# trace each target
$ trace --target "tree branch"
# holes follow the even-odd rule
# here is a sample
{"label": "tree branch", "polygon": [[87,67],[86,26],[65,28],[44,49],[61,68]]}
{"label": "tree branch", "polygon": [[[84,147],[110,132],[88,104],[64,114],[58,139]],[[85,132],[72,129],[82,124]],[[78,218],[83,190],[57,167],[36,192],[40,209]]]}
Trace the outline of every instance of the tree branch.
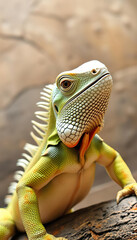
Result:
{"label": "tree branch", "polygon": [[[66,215],[59,219],[47,225],[46,226],[47,232],[56,236],[57,237],[65,237],[71,240],[103,240],[111,240],[115,239],[120,240],[124,240],[137,239],[137,202],[135,196],[131,196],[124,199],[117,205],[115,200],[102,203],[82,209],[75,212],[71,214]],[[20,234],[15,237],[11,240],[26,240],[25,234]]]}

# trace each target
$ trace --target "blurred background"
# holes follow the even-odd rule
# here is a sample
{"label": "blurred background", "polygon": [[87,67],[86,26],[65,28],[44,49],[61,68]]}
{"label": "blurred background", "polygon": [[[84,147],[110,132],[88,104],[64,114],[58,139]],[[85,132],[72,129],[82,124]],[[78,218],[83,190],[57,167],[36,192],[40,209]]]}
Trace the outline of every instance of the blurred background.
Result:
{"label": "blurred background", "polygon": [[[16,160],[21,157],[23,147],[26,142],[32,142],[29,132],[32,130],[31,121],[34,117],[34,112],[37,108],[35,103],[39,100],[39,94],[45,84],[54,82],[57,75],[62,71],[72,69],[87,61],[95,59],[99,60],[107,66],[113,76],[114,84],[110,102],[105,118],[105,125],[101,135],[104,141],[119,151],[126,162],[129,166],[137,181],[137,26],[137,0],[104,0],[100,1],[88,0],[71,0],[67,1],[61,0],[0,0],[0,205],[3,206],[3,199],[7,191],[9,183],[13,180],[13,174],[16,168]],[[85,200],[77,206],[77,208],[93,204],[99,202],[115,198],[116,193],[119,188],[107,175],[104,168],[97,166],[96,176],[94,186]]]}

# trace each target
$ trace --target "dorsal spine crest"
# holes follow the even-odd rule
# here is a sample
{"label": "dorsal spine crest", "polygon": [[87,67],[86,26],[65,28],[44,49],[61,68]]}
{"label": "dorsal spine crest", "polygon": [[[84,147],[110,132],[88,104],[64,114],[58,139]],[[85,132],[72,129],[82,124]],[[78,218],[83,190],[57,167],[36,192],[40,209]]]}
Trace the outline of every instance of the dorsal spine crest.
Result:
{"label": "dorsal spine crest", "polygon": [[54,84],[49,84],[43,88],[43,91],[39,94],[41,94],[40,98],[43,100],[39,102],[38,101],[37,106],[43,109],[40,111],[36,111],[35,113],[36,117],[42,121],[44,123],[39,123],[36,121],[32,120],[33,127],[36,133],[35,135],[35,133],[31,131],[30,134],[33,140],[35,141],[36,145],[26,143],[24,147],[25,153],[22,153],[22,158],[17,160],[17,167],[19,167],[23,168],[23,172],[22,170],[17,170],[14,175],[14,178],[15,182],[12,182],[9,187],[8,190],[9,196],[8,194],[5,198],[5,204],[9,204],[9,203],[11,200],[13,194],[16,189],[17,184],[24,174],[24,173],[29,165],[33,158],[36,154],[39,148],[42,143],[47,131],[49,122],[49,117],[52,90],[53,90]]}

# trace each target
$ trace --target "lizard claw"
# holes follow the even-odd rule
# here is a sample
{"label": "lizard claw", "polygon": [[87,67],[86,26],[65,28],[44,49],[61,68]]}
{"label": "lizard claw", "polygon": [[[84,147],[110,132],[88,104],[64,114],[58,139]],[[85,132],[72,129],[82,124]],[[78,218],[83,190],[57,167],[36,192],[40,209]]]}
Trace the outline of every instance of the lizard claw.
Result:
{"label": "lizard claw", "polygon": [[126,186],[121,190],[117,193],[117,197],[116,198],[117,204],[118,204],[122,197],[130,195],[133,193],[135,193],[136,197],[137,195],[137,183],[132,183],[134,184],[130,184]]}

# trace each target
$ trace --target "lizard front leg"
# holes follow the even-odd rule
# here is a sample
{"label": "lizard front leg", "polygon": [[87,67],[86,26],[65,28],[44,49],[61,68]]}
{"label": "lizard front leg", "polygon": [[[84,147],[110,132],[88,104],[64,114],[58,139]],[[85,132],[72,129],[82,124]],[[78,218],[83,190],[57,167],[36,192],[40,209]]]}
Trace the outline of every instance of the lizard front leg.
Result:
{"label": "lizard front leg", "polygon": [[123,159],[121,157],[119,153],[116,153],[116,157],[115,158],[110,165],[106,168],[109,174],[115,181],[119,183],[119,184],[123,189],[119,191],[118,192],[116,198],[118,204],[120,200],[121,199],[125,196],[127,196],[133,194],[137,195],[137,184],[130,171]]}
{"label": "lizard front leg", "polygon": [[104,166],[105,166],[106,169],[111,178],[120,185],[123,189],[118,192],[116,198],[118,204],[120,200],[120,199],[125,196],[130,195],[133,193],[136,195],[137,195],[137,184],[130,171],[128,167],[122,158],[119,153],[109,146],[102,141],[99,145],[101,146],[99,148],[100,152],[99,157],[97,161],[99,163]]}
{"label": "lizard front leg", "polygon": [[[59,174],[60,167],[59,161],[51,158],[52,157],[46,156],[42,156],[37,163],[32,169],[25,173],[25,174],[18,184],[17,188],[17,192],[19,205],[20,212],[24,227],[28,236],[29,240],[52,240],[56,239],[55,237],[47,233],[41,221],[38,204],[37,193],[41,188],[50,182],[53,178]],[[58,238],[59,240],[64,239],[62,238]]]}

